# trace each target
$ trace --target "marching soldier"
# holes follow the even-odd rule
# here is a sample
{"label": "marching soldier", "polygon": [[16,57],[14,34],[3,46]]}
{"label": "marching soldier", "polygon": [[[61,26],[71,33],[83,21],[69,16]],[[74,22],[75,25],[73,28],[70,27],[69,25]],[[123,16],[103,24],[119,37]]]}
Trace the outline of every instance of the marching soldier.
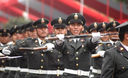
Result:
{"label": "marching soldier", "polygon": [[[88,28],[88,32],[90,33],[94,33],[97,32],[97,29],[99,25],[97,22],[92,23]],[[91,57],[90,63],[91,61],[90,70],[90,76],[88,77],[92,77],[93,76],[92,72],[93,66],[93,61],[94,61]],[[93,49],[91,53],[94,54],[95,52],[95,48],[94,51]]]}
{"label": "marching soldier", "polygon": [[[48,78],[63,78],[64,66],[63,58],[64,60],[62,52],[59,50],[55,48],[56,49],[54,49],[50,52],[48,57],[49,61],[48,64],[49,62],[48,66],[49,64],[48,68],[48,72],[51,71],[51,75],[49,72]],[[53,19],[51,23],[51,24],[53,27],[53,31],[55,36],[62,34],[66,34],[65,35],[67,34],[66,21],[64,18],[60,17]],[[51,42],[54,44],[56,43],[54,42],[58,42],[58,40],[54,41]]]}
{"label": "marching soldier", "polygon": [[120,41],[119,43],[115,45],[116,46],[110,49],[105,52],[105,56],[103,60],[102,72],[101,77],[102,78],[127,78],[128,76],[127,72],[128,73],[127,67],[128,61],[127,62],[128,57],[127,59],[128,55],[127,53],[128,51],[127,47],[128,45],[128,41],[127,43],[128,39],[128,22],[126,22],[116,27],[118,30],[119,28],[119,37]]}
{"label": "marching soldier", "polygon": [[96,22],[94,23],[93,23],[88,27],[88,31],[89,33],[96,32],[97,32],[98,23]]}
{"label": "marching soldier", "polygon": [[[10,35],[9,31],[11,30],[8,29],[2,29],[2,34],[1,32],[3,46],[2,47],[1,49],[3,49],[3,48],[8,46],[8,42],[10,41]],[[1,63],[1,69],[3,70],[1,70],[3,74],[1,77],[3,78],[7,78],[9,74],[9,72],[5,71],[5,67],[9,65],[9,61],[8,60],[3,58],[4,59],[0,59]]]}
{"label": "marching soldier", "polygon": [[[95,33],[95,36],[94,35],[94,32],[93,34],[93,38],[85,38],[83,39],[78,38],[70,39],[66,41],[60,45],[59,46],[62,51],[63,49],[64,56],[63,54],[64,58],[65,68],[64,72],[64,76],[67,78],[75,78],[73,77],[80,78],[88,78],[89,76],[90,60],[91,50],[95,48],[97,40],[100,38],[100,34],[99,33]],[[68,27],[72,35],[80,35],[84,29],[84,27],[83,27],[86,21],[85,20],[84,16],[80,15],[82,14],[76,13],[74,13],[70,15],[66,20],[69,27]],[[64,36],[60,35],[62,36],[57,37],[61,40],[63,40]],[[94,37],[96,37],[94,38],[96,39],[93,39]]]}
{"label": "marching soldier", "polygon": [[110,37],[110,41],[112,44],[119,40],[118,33],[118,32],[116,28],[115,27],[121,24],[116,21],[113,21],[109,23],[107,27],[107,32],[111,34],[112,33],[116,33],[118,34],[108,36]]}
{"label": "marching soldier", "polygon": [[[27,61],[28,59],[27,64],[28,69],[26,68],[20,68],[20,72],[25,72],[27,73],[26,78],[45,78],[47,77],[48,61],[47,52],[42,51],[44,50],[39,50],[35,51],[31,50],[28,52],[27,53]],[[43,42],[40,38],[40,42],[38,38],[28,38],[24,40],[23,43],[18,42],[17,41],[15,46],[11,46],[6,49],[2,50],[4,51],[2,52],[6,54],[7,50],[9,52],[10,50],[10,55],[23,55],[24,57],[24,54],[20,52],[19,51],[21,46],[24,47],[35,47],[46,46],[47,48],[47,50],[51,50],[54,46],[52,44],[48,44],[44,45],[46,43],[45,41]],[[46,31],[45,29],[47,28],[48,20],[46,19],[39,19],[41,20],[37,20],[41,22],[41,24],[39,24],[36,26],[36,30],[37,32],[41,31],[41,28],[43,32],[48,32],[48,30]],[[42,38],[46,35],[48,35],[48,33],[39,34],[38,32],[38,35]],[[43,29],[44,27],[44,31]]]}
{"label": "marching soldier", "polygon": [[[103,56],[98,56],[100,57],[92,57],[93,63],[93,65],[92,68],[93,66],[92,71],[91,78],[100,78],[101,73],[102,61]],[[111,43],[109,41],[109,36],[107,35],[102,37],[101,38],[99,41],[99,43],[97,47],[96,46],[95,54],[102,54],[105,53],[103,52],[112,47]],[[97,28],[97,32],[103,33],[101,34],[107,33],[106,29],[107,25],[107,23],[103,22],[104,23],[100,23]]]}

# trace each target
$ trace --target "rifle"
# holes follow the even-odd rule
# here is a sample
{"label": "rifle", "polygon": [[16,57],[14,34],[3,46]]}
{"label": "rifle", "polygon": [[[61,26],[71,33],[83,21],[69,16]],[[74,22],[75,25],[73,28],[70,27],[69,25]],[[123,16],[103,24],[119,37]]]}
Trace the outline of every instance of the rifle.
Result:
{"label": "rifle", "polygon": [[[64,39],[77,38],[83,38],[88,37],[92,37],[92,34],[84,34],[82,35],[73,35],[65,36]],[[45,40],[58,40],[58,38],[56,37],[46,37]],[[103,33],[105,34],[101,34],[101,37],[108,35],[117,35],[117,33],[110,33],[112,34],[108,33]]]}
{"label": "rifle", "polygon": [[19,50],[47,50],[47,47],[20,47]]}

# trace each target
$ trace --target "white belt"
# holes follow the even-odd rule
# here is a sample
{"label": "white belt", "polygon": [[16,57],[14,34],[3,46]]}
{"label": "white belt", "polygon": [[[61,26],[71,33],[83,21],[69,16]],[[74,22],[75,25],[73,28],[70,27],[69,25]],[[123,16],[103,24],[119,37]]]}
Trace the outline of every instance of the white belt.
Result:
{"label": "white belt", "polygon": [[89,71],[78,70],[66,69],[63,71],[66,73],[78,75],[83,76],[89,76]]}
{"label": "white belt", "polygon": [[29,70],[30,69],[24,68],[20,68],[20,72],[28,72]]}
{"label": "white belt", "polygon": [[47,74],[47,71],[45,70],[39,70],[29,69],[28,73],[37,74]]}
{"label": "white belt", "polygon": [[28,73],[39,74],[43,74],[56,75],[63,75],[63,70],[39,70],[29,69]]}
{"label": "white belt", "polygon": [[14,71],[20,71],[20,67],[5,67],[5,70]]}
{"label": "white belt", "polygon": [[5,71],[5,67],[0,67],[0,71]]}
{"label": "white belt", "polygon": [[89,78],[93,78],[94,76],[92,73],[89,77]]}
{"label": "white belt", "polygon": [[61,70],[47,70],[47,74],[51,74],[55,75],[53,74],[59,75],[63,75],[63,72],[65,71]]}
{"label": "white belt", "polygon": [[92,72],[92,73],[101,74],[101,70],[99,69],[94,69],[93,67]]}

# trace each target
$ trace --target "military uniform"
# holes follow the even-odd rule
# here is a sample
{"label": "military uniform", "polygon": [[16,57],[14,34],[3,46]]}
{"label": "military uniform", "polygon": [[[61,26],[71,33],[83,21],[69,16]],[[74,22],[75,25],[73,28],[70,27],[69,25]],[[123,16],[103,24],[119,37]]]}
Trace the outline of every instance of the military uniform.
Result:
{"label": "military uniform", "polygon": [[127,38],[123,35],[126,34],[127,36],[128,26],[128,22],[126,22],[116,27],[120,29],[119,32],[119,37],[121,42],[115,45],[115,47],[110,49],[105,52],[105,56],[103,60],[102,72],[101,77],[102,78],[127,78],[128,76],[128,71],[127,66],[128,68],[127,64],[128,66],[128,50],[127,46],[123,43],[122,42]]}
{"label": "military uniform", "polygon": [[[96,58],[91,58],[93,59],[93,63],[92,74],[93,76],[90,78],[100,78],[102,65],[102,61],[103,57],[98,57]],[[96,49],[96,53],[99,51],[106,51],[108,49],[112,48],[112,44],[110,42],[106,43],[108,42],[104,43],[102,43],[97,46]]]}
{"label": "military uniform", "polygon": [[[49,64],[48,68],[48,72],[51,71],[51,75],[49,72],[48,77],[49,78],[63,78],[64,67],[63,56],[62,52],[64,51],[62,51],[56,48],[59,48],[57,47],[48,53],[48,61],[49,59],[48,66]],[[60,17],[58,18],[56,18],[52,20],[51,24],[54,28],[55,29],[62,29],[66,28],[66,20],[64,18]],[[56,45],[57,39],[56,41],[52,41],[53,44]],[[58,34],[56,34],[51,35],[54,36]]]}

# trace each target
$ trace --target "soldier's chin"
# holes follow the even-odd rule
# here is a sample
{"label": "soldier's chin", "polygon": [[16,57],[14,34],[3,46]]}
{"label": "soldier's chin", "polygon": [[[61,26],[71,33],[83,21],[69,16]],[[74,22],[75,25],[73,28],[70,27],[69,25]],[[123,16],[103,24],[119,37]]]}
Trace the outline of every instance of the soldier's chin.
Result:
{"label": "soldier's chin", "polygon": [[79,33],[73,33],[73,35],[79,35]]}
{"label": "soldier's chin", "polygon": [[128,40],[128,36],[126,36],[127,41]]}

